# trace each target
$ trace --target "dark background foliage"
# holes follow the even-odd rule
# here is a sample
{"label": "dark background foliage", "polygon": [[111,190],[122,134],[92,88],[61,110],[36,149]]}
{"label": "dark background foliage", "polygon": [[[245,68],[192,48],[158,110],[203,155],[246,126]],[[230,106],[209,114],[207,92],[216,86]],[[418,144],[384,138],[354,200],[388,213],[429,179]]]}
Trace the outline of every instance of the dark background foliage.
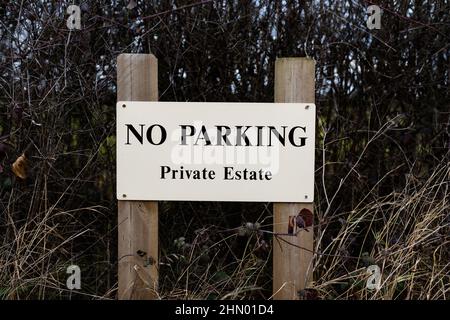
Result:
{"label": "dark background foliage", "polygon": [[[316,162],[316,222],[332,224],[321,240],[325,246],[332,241],[339,227],[333,219],[322,221],[325,211],[328,219],[351,211],[364,199],[371,200],[404,189],[406,178],[413,177],[419,184],[447,156],[450,145],[449,57],[450,53],[450,1],[376,1],[383,9],[381,30],[369,30],[366,25],[368,1],[232,0],[202,1],[136,1],[137,7],[127,9],[128,1],[74,1],[82,10],[82,31],[68,31],[66,9],[73,1],[0,1],[0,264],[8,270],[0,275],[0,293],[10,297],[67,297],[68,293],[59,288],[65,277],[63,266],[73,263],[83,266],[83,294],[113,298],[115,294],[117,261],[117,202],[115,198],[115,136],[116,58],[121,53],[154,53],[159,62],[159,93],[161,101],[234,101],[273,102],[274,63],[277,57],[307,56],[316,59],[316,103],[318,107],[318,129]],[[259,288],[246,297],[269,297],[271,293],[270,249],[260,246],[272,240],[267,234],[251,237],[239,236],[215,246],[232,230],[247,222],[260,221],[266,230],[271,230],[271,204],[169,202],[160,205],[161,288],[167,292],[174,292],[177,283],[183,282],[183,250],[195,246],[201,261],[195,264],[192,280],[183,289],[195,291],[211,256],[219,256],[221,269],[214,274],[219,280],[230,276],[246,255],[248,245],[253,246],[258,263],[266,261],[256,282]],[[27,157],[27,179],[18,179],[11,170],[11,165],[23,152]],[[347,253],[358,257],[365,247],[357,236],[355,242],[347,247]],[[220,282],[226,292],[233,289],[228,282]],[[35,267],[62,265],[58,270]],[[217,297],[216,291],[211,289],[208,297]],[[348,174],[347,182],[340,186],[341,179]],[[185,236],[185,244],[175,241]],[[367,144],[381,130],[376,140]]]}

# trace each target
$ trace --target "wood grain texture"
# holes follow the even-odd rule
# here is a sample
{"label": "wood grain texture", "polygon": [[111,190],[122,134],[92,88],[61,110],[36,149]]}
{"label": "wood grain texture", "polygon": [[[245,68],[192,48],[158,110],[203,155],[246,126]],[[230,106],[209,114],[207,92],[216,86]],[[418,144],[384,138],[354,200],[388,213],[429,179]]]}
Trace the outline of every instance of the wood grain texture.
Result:
{"label": "wood grain texture", "polygon": [[[148,300],[157,298],[158,282],[158,203],[147,201],[134,201],[118,200],[118,209],[118,299]],[[117,61],[117,101],[158,101],[158,67],[156,57],[150,54],[120,54]]]}
{"label": "wood grain texture", "polygon": [[[299,299],[299,291],[304,289],[313,279],[312,274],[313,248],[313,226],[308,228],[309,232],[302,230],[295,236],[278,236],[295,245],[306,249],[301,249],[277,239],[274,236],[273,245],[273,298],[279,300],[294,300]],[[315,103],[315,64],[314,60],[307,58],[278,58],[275,64],[275,102]],[[274,233],[288,233],[289,216],[296,216],[304,207],[313,213],[313,203],[273,203],[274,219]]]}

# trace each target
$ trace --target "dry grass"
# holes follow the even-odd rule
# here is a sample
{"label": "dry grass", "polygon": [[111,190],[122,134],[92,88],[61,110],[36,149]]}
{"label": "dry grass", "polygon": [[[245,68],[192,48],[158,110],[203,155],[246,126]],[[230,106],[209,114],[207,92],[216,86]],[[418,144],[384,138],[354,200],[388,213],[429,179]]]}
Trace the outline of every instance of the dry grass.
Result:
{"label": "dry grass", "polygon": [[[96,207],[82,208],[70,211],[61,211],[51,208],[41,215],[30,214],[23,220],[16,220],[12,213],[13,205],[4,212],[7,216],[8,223],[2,226],[5,232],[2,236],[2,244],[0,248],[0,299],[20,299],[35,298],[39,299],[63,297],[71,292],[66,289],[66,268],[81,254],[75,254],[78,240],[95,239],[91,225],[96,223],[104,208]],[[84,249],[88,254],[84,259],[89,260],[89,248]],[[91,243],[90,247],[96,246],[98,240]],[[91,220],[87,224],[82,220]],[[97,262],[101,267],[101,260]]]}
{"label": "dry grass", "polygon": [[[412,174],[406,179],[403,189],[376,198],[369,194],[349,212],[335,211],[327,218],[328,209],[317,212],[314,275],[315,280],[307,291],[307,298],[320,299],[448,299],[450,287],[450,206],[449,198],[450,164],[445,158],[426,179],[417,179]],[[107,240],[115,237],[115,227],[101,235],[92,226],[100,221],[106,209],[101,207],[90,207],[67,211],[59,210],[53,205],[37,215],[28,214],[22,221],[14,217],[14,203],[10,202],[4,211],[6,218],[0,251],[0,296],[5,299],[48,298],[70,298],[72,293],[65,288],[66,268],[73,262],[80,265],[83,272],[83,286],[81,291],[73,294],[76,298],[110,299],[115,297],[116,291],[114,257],[115,246]],[[164,299],[220,299],[271,298],[271,206],[266,205],[259,215],[258,224],[247,223],[240,227],[226,228],[210,224],[190,232],[193,218],[188,221],[179,221],[187,237],[162,239],[160,297]],[[367,290],[366,285],[367,277],[366,268],[374,263],[381,267],[382,281],[380,290]],[[162,216],[162,224],[171,222]],[[11,199],[16,196],[13,189]],[[171,233],[175,229],[165,228]]]}
{"label": "dry grass", "polygon": [[[338,220],[342,227],[330,243],[321,249],[323,255],[318,257],[315,268],[319,279],[313,286],[325,298],[358,299],[448,299],[450,287],[450,182],[450,163],[445,159],[425,181],[418,181],[411,176],[401,192],[395,192],[366,204],[362,203],[350,212],[340,214]],[[381,268],[382,278],[380,290],[369,291],[365,288],[366,268],[368,264],[376,264]],[[349,257],[349,248],[361,254],[355,257]],[[323,233],[328,232],[325,226]]]}

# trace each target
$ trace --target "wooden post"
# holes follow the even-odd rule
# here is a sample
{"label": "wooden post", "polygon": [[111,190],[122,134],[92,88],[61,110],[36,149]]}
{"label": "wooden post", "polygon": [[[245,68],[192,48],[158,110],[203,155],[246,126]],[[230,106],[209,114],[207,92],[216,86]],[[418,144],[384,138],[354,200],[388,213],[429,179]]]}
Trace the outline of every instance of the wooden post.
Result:
{"label": "wooden post", "polygon": [[[118,299],[148,300],[157,298],[158,274],[158,203],[149,201],[134,201],[118,200]],[[117,61],[117,101],[158,101],[158,68],[156,56],[149,54],[120,54]]]}
{"label": "wooden post", "polygon": [[[294,300],[299,299],[299,291],[304,289],[312,281],[313,239],[313,226],[308,228],[309,232],[305,231],[301,231],[295,236],[278,236],[295,245],[305,248],[304,250],[289,244],[274,237],[273,244],[273,298],[279,300]],[[296,103],[315,103],[315,64],[314,60],[307,58],[278,58],[275,64],[275,102]],[[274,233],[286,234],[288,231],[289,216],[296,216],[303,209],[308,209],[312,215],[313,211],[313,203],[273,203],[274,217]]]}

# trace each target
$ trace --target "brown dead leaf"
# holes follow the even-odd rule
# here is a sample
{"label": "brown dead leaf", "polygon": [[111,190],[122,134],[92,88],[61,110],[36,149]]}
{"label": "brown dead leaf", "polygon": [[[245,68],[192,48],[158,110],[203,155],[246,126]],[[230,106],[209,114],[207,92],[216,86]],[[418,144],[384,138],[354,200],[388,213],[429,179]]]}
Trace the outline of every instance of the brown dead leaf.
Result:
{"label": "brown dead leaf", "polygon": [[21,156],[17,158],[15,162],[13,163],[12,168],[13,173],[18,177],[22,179],[26,179],[27,175],[27,160],[25,154],[22,154]]}

